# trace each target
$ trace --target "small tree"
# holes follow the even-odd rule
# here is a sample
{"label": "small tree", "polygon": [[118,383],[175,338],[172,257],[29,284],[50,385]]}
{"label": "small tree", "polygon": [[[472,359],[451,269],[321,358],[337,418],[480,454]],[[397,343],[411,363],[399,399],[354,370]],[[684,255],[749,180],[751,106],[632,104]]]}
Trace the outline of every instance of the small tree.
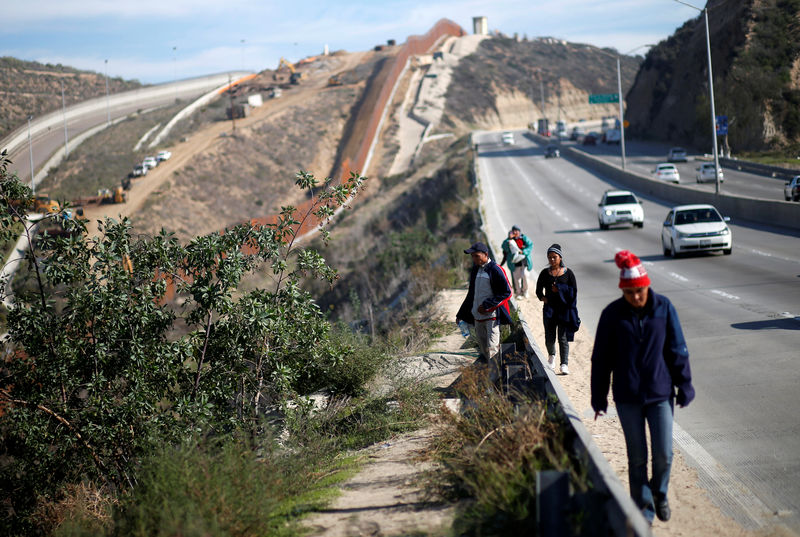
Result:
{"label": "small tree", "polygon": [[[314,192],[318,183],[309,173],[297,173],[296,185],[312,192],[312,202],[302,214],[296,207],[284,207],[275,223],[263,226],[245,224],[182,244],[167,231],[150,238],[134,236],[129,220],[100,222],[99,237],[85,237],[85,221],[69,218],[63,213],[52,217],[72,233],[62,238],[45,234],[34,241],[35,228],[26,218],[32,192],[7,172],[7,157],[0,155],[0,239],[8,237],[15,222],[21,222],[32,245],[25,259],[33,284],[16,296],[8,318],[8,343],[14,350],[4,364],[0,381],[0,460],[0,481],[5,505],[20,514],[28,511],[38,495],[52,495],[60,484],[92,477],[124,490],[135,483],[136,463],[157,446],[184,438],[194,432],[246,427],[255,432],[264,409],[292,395],[319,386],[327,369],[334,367],[343,353],[328,339],[328,325],[311,296],[300,288],[299,279],[309,275],[333,283],[337,275],[315,251],[296,247],[296,230],[313,218],[326,240],[325,222],[359,192],[364,178],[354,173],[346,182]],[[274,288],[238,293],[241,278],[264,267],[273,273]],[[171,284],[183,301],[181,307],[166,301]],[[181,335],[176,330],[177,322],[186,325]]]}

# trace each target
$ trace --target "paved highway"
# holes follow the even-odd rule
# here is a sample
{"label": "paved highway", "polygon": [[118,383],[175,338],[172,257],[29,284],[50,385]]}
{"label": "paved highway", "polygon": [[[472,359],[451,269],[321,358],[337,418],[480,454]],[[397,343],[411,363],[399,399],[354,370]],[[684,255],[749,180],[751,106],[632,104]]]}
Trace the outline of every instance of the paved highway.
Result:
{"label": "paved highway", "polygon": [[[112,121],[137,111],[150,109],[167,105],[173,103],[175,99],[190,100],[222,86],[228,83],[229,78],[235,80],[246,73],[237,72],[213,75],[156,86],[151,86],[109,96],[108,103],[105,97],[97,98],[68,107],[66,112],[68,135],[69,140],[90,129],[107,122],[109,115]],[[64,113],[57,111],[33,120],[31,124],[31,131],[34,165],[34,169],[38,174],[42,165],[58,150],[64,147]],[[8,149],[12,164],[9,171],[16,172],[22,181],[31,181],[27,123],[0,142],[0,150]],[[71,151],[73,146],[69,145]]]}
{"label": "paved highway", "polygon": [[[721,186],[721,192],[746,197],[773,200],[784,200],[783,191],[785,180],[731,169],[723,167],[724,181]],[[670,146],[658,143],[626,140],[626,166],[629,171],[651,176],[656,164],[667,162],[667,153]],[[689,154],[689,161],[685,163],[678,162],[674,163],[679,171],[681,184],[689,188],[710,192],[715,192],[715,184],[711,182],[700,184],[696,183],[696,170],[702,162],[711,162],[712,158]],[[579,146],[586,152],[600,157],[621,167],[621,153],[619,145],[608,145],[599,143],[595,146]],[[561,142],[568,146],[576,142]]]}
{"label": "paved highway", "polygon": [[[482,200],[490,241],[497,247],[512,224],[518,224],[534,241],[535,276],[546,264],[544,252],[555,241],[564,247],[566,263],[576,272],[579,289],[579,309],[586,332],[593,335],[602,308],[621,294],[617,288],[619,271],[612,261],[616,251],[629,248],[643,259],[656,290],[671,298],[677,309],[688,341],[697,397],[690,407],[677,411],[677,443],[706,474],[702,481],[715,499],[744,487],[741,497],[754,499],[730,507],[739,520],[758,519],[768,512],[781,514],[781,521],[800,532],[800,420],[796,411],[800,406],[800,235],[763,227],[742,226],[733,221],[734,255],[709,254],[675,259],[663,257],[660,242],[661,224],[670,206],[657,199],[644,198],[645,222],[644,229],[626,228],[599,231],[596,210],[603,191],[615,186],[565,159],[544,159],[542,149],[518,132],[516,146],[502,146],[499,132],[477,134]],[[781,182],[771,178],[777,190]]]}

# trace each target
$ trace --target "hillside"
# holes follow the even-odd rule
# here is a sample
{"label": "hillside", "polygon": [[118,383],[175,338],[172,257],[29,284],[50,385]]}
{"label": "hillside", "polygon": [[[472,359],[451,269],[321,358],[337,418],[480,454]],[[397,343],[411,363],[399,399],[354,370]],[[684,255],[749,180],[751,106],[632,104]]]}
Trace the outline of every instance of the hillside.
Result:
{"label": "hillside", "polygon": [[[800,13],[800,0],[773,2],[758,0],[711,0],[709,4],[709,22],[716,114],[729,116],[729,144],[734,151],[791,148],[800,146]],[[711,145],[706,42],[704,19],[700,16],[684,24],[674,35],[649,51],[633,86],[627,95],[627,114],[632,136],[669,141],[708,151]]]}
{"label": "hillside", "polygon": [[[463,126],[467,128],[520,128],[542,116],[541,103],[544,94],[545,114],[551,121],[560,118],[569,122],[618,114],[617,104],[593,105],[588,104],[588,94],[605,93],[617,93],[616,51],[548,38],[540,38],[533,40],[519,40],[503,37],[483,40],[476,53],[462,60],[454,73],[453,81],[447,92],[447,104],[443,126]],[[639,57],[621,56],[621,74],[623,89],[631,85],[641,60]]]}
{"label": "hillside", "polygon": [[[3,104],[0,108],[0,140],[24,123],[29,115],[37,117],[62,108],[62,82],[64,93],[64,101],[67,106],[96,97],[106,95],[105,75],[99,73],[80,70],[59,64],[55,65],[21,60],[10,57],[0,57],[0,100]],[[116,93],[137,88],[143,86],[137,81],[128,81],[116,77],[108,79],[109,92]]]}

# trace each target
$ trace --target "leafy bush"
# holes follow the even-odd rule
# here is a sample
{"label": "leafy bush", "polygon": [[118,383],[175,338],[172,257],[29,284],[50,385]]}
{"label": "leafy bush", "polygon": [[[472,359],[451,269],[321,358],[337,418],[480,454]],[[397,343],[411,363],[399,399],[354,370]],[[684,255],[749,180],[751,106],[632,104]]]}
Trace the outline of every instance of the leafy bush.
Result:
{"label": "leafy bush", "polygon": [[[136,238],[128,221],[104,221],[100,237],[84,238],[85,220],[63,221],[75,233],[70,237],[44,237],[26,257],[34,285],[30,292],[17,293],[15,308],[8,315],[9,338],[17,351],[0,372],[0,443],[2,504],[15,517],[2,519],[4,533],[24,532],[33,522],[26,518],[38,498],[55,495],[62,485],[88,479],[124,492],[136,485],[138,463],[160,446],[177,443],[198,431],[238,428],[259,432],[266,409],[315,386],[315,373],[335,370],[347,348],[328,341],[329,326],[310,295],[299,288],[300,277],[316,277],[331,283],[337,275],[314,250],[294,247],[294,228],[309,218],[329,219],[335,209],[359,191],[363,178],[354,174],[348,181],[317,193],[312,208],[300,216],[294,207],[286,207],[275,225],[260,227],[242,225],[182,245],[165,231],[152,238]],[[0,169],[0,240],[10,238],[13,225],[23,221],[24,209],[13,202],[31,197],[30,189],[7,175],[4,157]],[[237,291],[242,276],[264,266],[271,270],[275,284],[272,290]],[[318,183],[307,173],[297,175],[297,186],[313,191]],[[167,303],[170,285],[183,300],[180,309]],[[178,321],[185,327],[183,336],[175,332]]]}

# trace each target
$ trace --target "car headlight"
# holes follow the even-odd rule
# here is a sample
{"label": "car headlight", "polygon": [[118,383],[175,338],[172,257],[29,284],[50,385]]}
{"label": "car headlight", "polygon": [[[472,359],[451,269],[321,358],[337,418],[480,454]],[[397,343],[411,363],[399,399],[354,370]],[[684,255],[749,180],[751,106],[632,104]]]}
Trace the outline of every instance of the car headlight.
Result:
{"label": "car headlight", "polygon": [[608,209],[606,209],[604,213],[606,216],[610,216],[613,215],[613,211]]}
{"label": "car headlight", "polygon": [[724,236],[724,235],[728,235],[730,232],[729,228],[726,227],[726,228],[720,231],[719,234],[719,235]]}
{"label": "car headlight", "polygon": [[682,232],[678,231],[677,233],[677,237],[680,238],[685,238],[689,237],[689,234],[687,233]]}

